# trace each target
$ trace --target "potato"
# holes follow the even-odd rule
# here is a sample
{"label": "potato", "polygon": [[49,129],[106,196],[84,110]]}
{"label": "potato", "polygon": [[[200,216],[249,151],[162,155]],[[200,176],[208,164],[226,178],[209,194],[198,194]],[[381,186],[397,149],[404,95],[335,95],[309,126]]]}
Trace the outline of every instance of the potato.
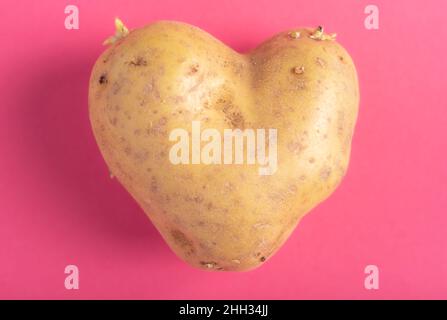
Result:
{"label": "potato", "polygon": [[349,55],[335,40],[335,35],[324,34],[322,27],[295,29],[280,33],[247,54],[239,54],[199,28],[182,23],[162,21],[129,32],[118,22],[116,35],[109,41],[110,47],[99,57],[92,71],[89,89],[89,106],[91,122],[98,145],[110,171],[137,201],[175,253],[192,266],[213,271],[245,271],[259,266],[272,256],[290,235],[301,218],[336,189],[347,169],[353,132],[358,111],[359,91],[355,67]]}

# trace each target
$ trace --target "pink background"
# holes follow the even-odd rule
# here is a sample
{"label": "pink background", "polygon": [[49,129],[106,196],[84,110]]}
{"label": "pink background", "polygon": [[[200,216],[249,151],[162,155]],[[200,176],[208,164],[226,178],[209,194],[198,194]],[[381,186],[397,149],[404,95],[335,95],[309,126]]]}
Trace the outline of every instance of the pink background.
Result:
{"label": "pink background", "polygon": [[[447,165],[446,47],[447,31],[445,20],[447,5],[446,1],[372,1],[380,8],[380,30],[369,31],[364,28],[364,7],[370,2],[362,0],[301,1],[297,0],[251,1],[193,1],[177,0],[155,1],[114,0],[30,1],[3,0],[0,12],[0,148],[0,298],[64,298],[231,299],[373,298],[447,298]],[[285,246],[261,268],[248,273],[208,273],[193,269],[177,259],[133,200],[115,180],[111,180],[94,140],[88,119],[87,98],[89,72],[95,60],[103,49],[102,41],[113,33],[113,19],[119,15],[131,29],[158,19],[180,20],[199,26],[238,50],[247,50],[277,32],[298,26],[323,24],[329,32],[337,32],[339,41],[349,50],[357,66],[361,84],[361,103],[350,168],[343,184],[330,198],[305,217]],[[80,30],[69,31],[64,28],[64,9],[66,4],[76,4],[80,10]],[[369,291],[364,288],[364,267],[373,263],[380,268],[380,289]],[[80,269],[80,290],[66,290],[64,269],[67,264],[76,264]]]}

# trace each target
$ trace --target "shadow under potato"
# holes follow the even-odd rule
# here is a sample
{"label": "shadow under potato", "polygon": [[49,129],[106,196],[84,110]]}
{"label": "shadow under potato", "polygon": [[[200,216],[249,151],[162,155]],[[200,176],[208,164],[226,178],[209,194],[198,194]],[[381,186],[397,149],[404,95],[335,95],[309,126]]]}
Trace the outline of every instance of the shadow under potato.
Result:
{"label": "shadow under potato", "polygon": [[[66,212],[50,212],[36,208],[34,215],[39,215],[41,219],[51,224],[60,219],[68,219],[73,227],[80,230],[80,234],[91,233],[100,233],[102,241],[119,242],[126,246],[138,247],[144,255],[170,252],[161,237],[134,200],[118,182],[110,178],[107,167],[96,144],[90,125],[88,110],[88,83],[91,69],[96,59],[95,56],[83,56],[68,50],[65,55],[52,56],[40,60],[37,71],[28,75],[21,81],[23,94],[19,99],[23,108],[19,110],[19,118],[23,125],[20,129],[21,139],[17,142],[23,145],[28,161],[33,161],[33,167],[41,171],[46,178],[41,184],[48,185],[51,190],[58,189],[70,201],[76,203],[77,211],[71,208]],[[78,215],[76,218],[60,215]]]}

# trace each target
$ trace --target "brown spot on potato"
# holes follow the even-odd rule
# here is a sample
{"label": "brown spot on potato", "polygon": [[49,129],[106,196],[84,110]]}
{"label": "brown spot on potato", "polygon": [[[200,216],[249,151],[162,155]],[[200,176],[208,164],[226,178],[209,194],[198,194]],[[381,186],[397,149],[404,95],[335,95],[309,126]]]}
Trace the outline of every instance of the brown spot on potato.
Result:
{"label": "brown spot on potato", "polygon": [[135,152],[134,155],[135,160],[140,161],[138,162],[143,162],[147,160],[149,157],[149,152],[147,151],[137,151],[139,152]]}
{"label": "brown spot on potato", "polygon": [[298,79],[297,80],[295,84],[295,89],[299,90],[303,90],[306,89],[306,81],[304,79],[300,78]]}
{"label": "brown spot on potato", "polygon": [[184,198],[185,201],[190,202],[198,203],[202,203],[204,199],[203,198],[201,195],[195,195],[189,196],[191,195],[185,195]]}
{"label": "brown spot on potato", "polygon": [[196,74],[199,70],[200,65],[198,64],[195,64],[191,65],[189,70],[187,74],[188,75],[190,76]]}
{"label": "brown spot on potato", "polygon": [[342,136],[344,132],[345,120],[345,114],[343,110],[339,110],[337,113],[337,132],[339,136]]}
{"label": "brown spot on potato", "polygon": [[265,262],[266,260],[267,259],[263,256],[259,259],[261,263],[262,262]]}
{"label": "brown spot on potato", "polygon": [[241,129],[245,128],[245,120],[242,114],[238,111],[237,112],[237,108],[230,103],[228,103],[223,106],[222,110],[224,114],[225,118],[225,122],[226,122],[233,128]]}
{"label": "brown spot on potato", "polygon": [[332,172],[332,171],[331,167],[327,166],[328,167],[324,167],[320,172],[320,176],[321,180],[326,181],[330,176]]}
{"label": "brown spot on potato", "polygon": [[132,59],[129,63],[129,65],[134,66],[146,66],[147,64],[147,60],[140,56],[136,57],[133,61]]}
{"label": "brown spot on potato", "polygon": [[180,104],[185,102],[185,97],[177,95],[175,96],[173,96],[168,99],[173,102],[175,104]]}
{"label": "brown spot on potato", "polygon": [[162,126],[166,125],[167,121],[167,118],[165,117],[163,117],[159,119],[158,123],[161,127]]}
{"label": "brown spot on potato", "polygon": [[194,253],[195,249],[193,243],[184,233],[179,230],[175,229],[171,231],[171,235],[175,243],[184,250],[189,255]]}
{"label": "brown spot on potato", "polygon": [[103,85],[108,83],[107,75],[106,74],[102,74],[99,79],[99,83]]}
{"label": "brown spot on potato", "polygon": [[110,121],[110,122],[112,126],[116,126],[118,121],[117,117],[113,117]]}
{"label": "brown spot on potato", "polygon": [[228,123],[233,127],[231,128],[236,128],[243,129],[244,127],[244,119],[241,113],[237,112],[233,112],[231,113],[227,113],[226,115],[226,119]]}
{"label": "brown spot on potato", "polygon": [[152,175],[150,185],[150,189],[153,193],[157,193],[158,191],[158,186],[156,178],[153,176]]}
{"label": "brown spot on potato", "polygon": [[167,133],[166,127],[167,119],[166,117],[161,117],[156,124],[153,124],[152,121],[150,122],[149,127],[146,131],[147,135],[163,135]]}
{"label": "brown spot on potato", "polygon": [[296,155],[297,155],[303,151],[306,147],[302,142],[298,140],[295,140],[288,143],[287,147],[290,152],[295,154]]}
{"label": "brown spot on potato", "polygon": [[316,161],[314,157],[310,157],[312,158],[309,158],[308,162],[312,164],[312,163],[316,163],[314,162]]}
{"label": "brown spot on potato", "polygon": [[114,82],[112,86],[112,91],[113,95],[117,95],[120,91],[122,89],[121,85],[117,82]]}
{"label": "brown spot on potato", "polygon": [[140,102],[139,104],[141,107],[145,107],[147,104],[147,100],[143,98]]}

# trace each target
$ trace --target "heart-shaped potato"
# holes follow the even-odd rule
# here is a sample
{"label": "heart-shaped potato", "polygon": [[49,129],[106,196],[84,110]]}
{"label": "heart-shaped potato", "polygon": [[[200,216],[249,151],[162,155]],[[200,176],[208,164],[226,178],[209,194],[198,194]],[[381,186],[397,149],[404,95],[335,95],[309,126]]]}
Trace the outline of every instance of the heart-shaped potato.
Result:
{"label": "heart-shaped potato", "polygon": [[[280,33],[247,54],[239,54],[197,27],[177,22],[158,22],[129,32],[121,25],[111,45],[97,60],[90,79],[89,98],[90,117],[95,137],[110,171],[124,186],[144,210],[166,241],[176,254],[193,266],[209,270],[243,271],[257,267],[269,258],[289,236],[303,215],[329,196],[339,184],[348,166],[351,141],[358,111],[359,95],[357,76],[352,60],[344,49],[320,28],[314,29],[303,28]],[[242,133],[242,144],[225,133]],[[242,146],[242,152],[237,160],[237,148]]]}

